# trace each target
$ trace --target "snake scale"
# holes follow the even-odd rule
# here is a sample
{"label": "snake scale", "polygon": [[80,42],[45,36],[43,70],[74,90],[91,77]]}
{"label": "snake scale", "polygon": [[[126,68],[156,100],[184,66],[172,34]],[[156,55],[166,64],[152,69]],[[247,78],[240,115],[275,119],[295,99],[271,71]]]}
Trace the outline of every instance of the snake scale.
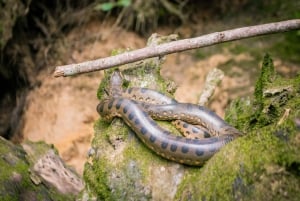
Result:
{"label": "snake scale", "polygon": [[[228,124],[213,112],[201,106],[187,103],[180,103],[173,99],[168,97],[161,93],[150,89],[142,88],[136,88],[122,89],[123,78],[119,71],[115,71],[110,78],[110,84],[108,92],[109,96],[101,100],[97,107],[97,110],[104,120],[110,121],[115,117],[120,117],[137,135],[149,148],[159,155],[167,159],[180,163],[190,165],[202,165],[226,144],[240,136],[240,132],[236,129]],[[159,126],[152,118],[163,120],[177,120],[179,125],[185,129],[194,128],[193,123],[206,128],[208,132],[214,136],[209,138],[197,139],[192,139],[174,135],[167,130]]]}

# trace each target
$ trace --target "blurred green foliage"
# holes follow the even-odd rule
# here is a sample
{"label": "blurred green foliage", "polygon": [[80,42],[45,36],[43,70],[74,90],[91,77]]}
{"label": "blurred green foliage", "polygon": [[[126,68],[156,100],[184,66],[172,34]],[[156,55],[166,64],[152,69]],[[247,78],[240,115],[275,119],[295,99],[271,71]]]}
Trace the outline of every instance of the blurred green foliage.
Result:
{"label": "blurred green foliage", "polygon": [[100,10],[105,12],[107,11],[111,11],[113,9],[117,7],[126,7],[130,6],[132,2],[130,1],[132,0],[118,0],[117,2],[113,2],[109,1],[110,2],[101,3],[97,4],[94,8],[96,10]]}

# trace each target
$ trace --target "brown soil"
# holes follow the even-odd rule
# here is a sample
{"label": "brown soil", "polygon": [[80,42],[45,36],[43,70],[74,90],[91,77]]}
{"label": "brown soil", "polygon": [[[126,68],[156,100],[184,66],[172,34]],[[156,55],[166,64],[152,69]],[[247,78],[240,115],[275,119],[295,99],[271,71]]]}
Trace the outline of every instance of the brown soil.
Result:
{"label": "brown soil", "polygon": [[[25,140],[38,141],[43,140],[48,143],[54,144],[61,156],[69,165],[74,167],[78,173],[82,174],[84,162],[86,161],[88,151],[93,134],[93,125],[98,116],[96,109],[98,102],[96,95],[98,86],[103,76],[103,72],[99,72],[72,77],[64,78],[53,78],[53,67],[51,71],[43,72],[39,77],[42,84],[30,92],[27,98],[27,104],[24,116],[24,126],[22,132]],[[113,49],[130,47],[133,48],[139,48],[145,45],[145,41],[134,33],[126,32],[122,30],[117,31],[96,22],[92,22],[82,27],[75,29],[67,36],[66,41],[81,44],[77,45],[78,49],[72,49],[71,58],[66,58],[65,63],[74,63],[109,56]],[[102,38],[100,40],[83,44],[81,39],[82,35],[89,36],[93,35],[96,38]],[[123,38],[123,40],[115,41],[119,38]]]}
{"label": "brown soil", "polygon": [[[24,138],[34,141],[44,140],[48,143],[53,143],[58,150],[61,156],[69,165],[74,167],[78,173],[82,174],[83,170],[83,166],[87,158],[87,153],[94,133],[93,128],[94,121],[99,117],[95,109],[98,102],[96,95],[97,89],[104,73],[100,72],[65,78],[54,78],[52,75],[54,67],[52,69],[41,73],[39,77],[42,84],[33,90],[28,95],[24,118],[24,127],[22,131]],[[95,21],[75,29],[64,39],[68,43],[76,43],[75,48],[71,49],[71,58],[65,58],[64,64],[80,62],[103,57],[109,56],[113,49],[122,48],[130,48],[135,49],[144,47],[146,43],[146,39],[139,36],[134,33],[119,29],[112,29],[111,24],[105,25]],[[239,61],[252,59],[248,54],[233,55],[227,52],[213,55],[199,61],[195,57],[191,51],[168,55],[165,63],[161,71],[163,76],[174,81],[178,86],[175,96],[179,101],[196,103],[204,82],[206,74],[213,68],[217,67],[231,60]],[[209,107],[221,116],[224,116],[224,109],[229,103],[234,98],[248,95],[253,89],[253,82],[249,73],[244,73],[242,69],[237,66],[231,66],[230,74],[226,74],[220,86],[217,90]],[[189,37],[192,30],[186,27],[181,29],[185,37]],[[165,35],[173,33],[171,29],[162,29],[158,32]],[[245,88],[233,93],[229,92],[232,88]]]}

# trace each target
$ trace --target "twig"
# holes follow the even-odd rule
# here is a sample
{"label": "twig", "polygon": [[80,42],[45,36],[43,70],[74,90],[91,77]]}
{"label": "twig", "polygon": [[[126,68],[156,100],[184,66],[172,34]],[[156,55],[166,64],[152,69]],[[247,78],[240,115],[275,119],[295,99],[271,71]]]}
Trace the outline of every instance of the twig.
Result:
{"label": "twig", "polygon": [[101,70],[124,64],[129,63],[135,62],[143,59],[160,56],[177,52],[203,47],[209,46],[220,43],[246,38],[262,35],[288,31],[293,30],[300,29],[300,19],[293,19],[295,20],[290,20],[266,24],[259,25],[240,28],[225,31],[221,32],[217,32],[194,38],[180,40],[167,43],[155,46],[146,47],[144,48],[123,53],[118,55],[85,62],[76,64],[72,64],[63,66],[57,66],[54,73],[55,77],[63,76],[67,76]]}

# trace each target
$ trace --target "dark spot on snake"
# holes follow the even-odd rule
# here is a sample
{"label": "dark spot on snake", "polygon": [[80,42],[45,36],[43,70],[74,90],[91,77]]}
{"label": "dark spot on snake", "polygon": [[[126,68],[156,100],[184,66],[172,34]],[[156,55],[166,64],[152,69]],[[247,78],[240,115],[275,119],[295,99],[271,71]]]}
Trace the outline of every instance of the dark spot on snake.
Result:
{"label": "dark spot on snake", "polygon": [[114,100],[111,100],[108,105],[108,109],[111,109],[113,105]]}
{"label": "dark spot on snake", "polygon": [[209,138],[210,136],[210,134],[208,132],[204,131],[204,138]]}
{"label": "dark spot on snake", "polygon": [[177,145],[176,144],[172,144],[170,148],[171,151],[174,152],[177,150]]}
{"label": "dark spot on snake", "polygon": [[130,121],[131,120],[134,118],[134,114],[132,113],[130,113],[128,117]]}
{"label": "dark spot on snake", "polygon": [[188,127],[188,124],[187,123],[183,123],[183,127],[186,128]]}
{"label": "dark spot on snake", "polygon": [[131,93],[133,89],[134,88],[130,88],[127,90],[130,95]]}
{"label": "dark spot on snake", "polygon": [[145,135],[147,133],[147,129],[144,127],[142,127],[141,130],[140,130],[143,135]]}
{"label": "dark spot on snake", "polygon": [[153,144],[156,140],[156,137],[152,135],[150,136],[150,140]]}
{"label": "dark spot on snake", "polygon": [[186,146],[182,146],[181,151],[183,153],[187,153],[189,150],[190,149]]}
{"label": "dark spot on snake", "polygon": [[203,106],[198,106],[198,109],[202,111],[205,111]]}
{"label": "dark spot on snake", "polygon": [[164,149],[166,149],[168,145],[168,143],[163,141],[161,144],[161,148]]}
{"label": "dark spot on snake", "polygon": [[128,110],[128,106],[126,106],[123,108],[123,112],[126,114]]}
{"label": "dark spot on snake", "polygon": [[117,102],[116,106],[117,110],[118,108],[119,110],[122,103],[123,100],[121,99]]}
{"label": "dark spot on snake", "polygon": [[137,118],[134,122],[136,126],[137,125],[140,124],[140,120],[138,119]]}
{"label": "dark spot on snake", "polygon": [[196,152],[195,152],[197,156],[202,156],[204,153],[204,151],[200,149],[196,149]]}
{"label": "dark spot on snake", "polygon": [[102,113],[103,111],[104,104],[100,103],[97,107],[97,109],[98,113]]}

